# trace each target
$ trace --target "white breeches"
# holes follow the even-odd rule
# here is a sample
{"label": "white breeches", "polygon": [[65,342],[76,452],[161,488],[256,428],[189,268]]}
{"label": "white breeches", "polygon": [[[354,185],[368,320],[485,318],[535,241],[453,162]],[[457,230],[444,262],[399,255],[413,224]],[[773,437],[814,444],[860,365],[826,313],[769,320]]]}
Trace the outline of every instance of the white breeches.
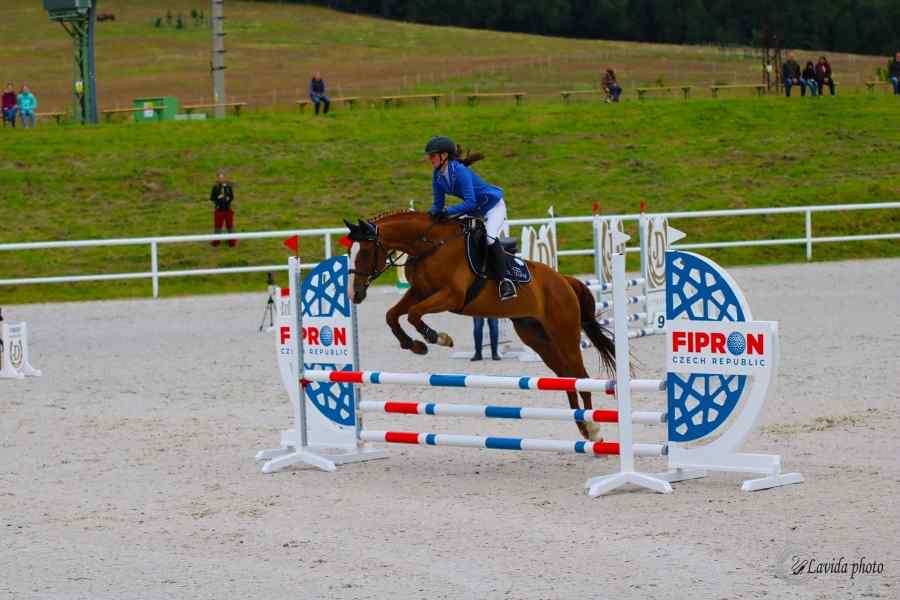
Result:
{"label": "white breeches", "polygon": [[504,200],[500,199],[498,203],[490,210],[485,215],[485,222],[488,245],[493,244],[500,235],[507,217],[507,212]]}

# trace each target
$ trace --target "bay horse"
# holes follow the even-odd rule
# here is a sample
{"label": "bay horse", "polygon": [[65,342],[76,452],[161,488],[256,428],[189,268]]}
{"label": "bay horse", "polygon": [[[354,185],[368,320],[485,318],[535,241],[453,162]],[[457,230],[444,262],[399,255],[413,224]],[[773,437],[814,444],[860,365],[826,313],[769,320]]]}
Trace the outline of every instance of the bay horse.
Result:
{"label": "bay horse", "polygon": [[[449,311],[457,314],[487,318],[509,318],[522,341],[533,349],[558,377],[589,378],[583,361],[580,331],[584,332],[599,352],[601,368],[611,375],[615,370],[614,345],[610,335],[597,321],[595,298],[585,284],[575,278],[563,275],[541,263],[526,261],[532,275],[531,283],[519,285],[517,297],[500,302],[497,281],[491,280],[467,303],[467,292],[477,277],[467,265],[464,235],[464,223],[458,219],[437,220],[427,213],[406,210],[382,215],[368,221],[361,220],[355,225],[344,220],[349,229],[351,282],[354,304],[365,301],[368,286],[391,266],[397,266],[400,252],[406,255],[405,270],[410,287],[401,299],[386,314],[387,324],[403,348],[422,355],[428,352],[426,344],[409,336],[400,325],[399,318],[404,315],[428,343],[443,346],[453,346],[453,339],[445,332],[436,332],[423,321],[423,315]],[[590,392],[566,391],[570,407],[578,410],[578,393],[586,409],[592,408]],[[583,436],[592,440],[599,439],[599,426],[595,423],[576,423]]]}

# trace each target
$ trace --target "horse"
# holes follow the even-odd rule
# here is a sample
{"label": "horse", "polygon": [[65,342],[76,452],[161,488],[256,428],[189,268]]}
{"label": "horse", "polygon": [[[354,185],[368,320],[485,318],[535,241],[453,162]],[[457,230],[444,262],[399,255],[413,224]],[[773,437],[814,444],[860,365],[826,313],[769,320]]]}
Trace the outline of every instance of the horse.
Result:
{"label": "horse", "polygon": [[[468,266],[465,245],[465,223],[459,219],[439,219],[427,213],[406,210],[381,215],[369,220],[359,219],[355,225],[345,220],[348,230],[352,300],[357,305],[365,300],[368,287],[390,267],[397,266],[401,253],[406,256],[405,269],[410,286],[402,298],[386,314],[387,324],[403,348],[420,355],[428,354],[428,347],[422,341],[412,339],[400,325],[399,319],[403,314],[428,344],[453,347],[453,339],[445,332],[437,332],[423,321],[424,315],[449,311],[457,314],[487,318],[509,318],[522,341],[533,349],[558,377],[589,378],[583,361],[580,331],[584,332],[599,352],[601,369],[612,375],[615,370],[615,352],[611,335],[597,322],[595,298],[586,285],[575,278],[563,275],[541,263],[526,261],[533,278],[528,284],[520,285],[516,298],[500,301],[497,280],[488,280],[473,298],[466,297],[477,276]],[[579,409],[578,393],[586,410],[592,408],[590,392],[566,391],[571,409]],[[599,427],[596,423],[577,423],[580,433],[588,440],[600,440]]]}

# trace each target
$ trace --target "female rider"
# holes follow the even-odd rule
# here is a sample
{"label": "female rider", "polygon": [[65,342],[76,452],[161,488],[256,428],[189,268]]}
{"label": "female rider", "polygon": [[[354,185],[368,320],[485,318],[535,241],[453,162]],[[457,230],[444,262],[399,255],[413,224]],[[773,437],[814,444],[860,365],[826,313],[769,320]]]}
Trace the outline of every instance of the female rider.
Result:
{"label": "female rider", "polygon": [[[467,166],[483,157],[477,154],[460,159],[457,146],[449,137],[437,136],[429,139],[425,149],[433,168],[432,187],[434,201],[429,213],[439,218],[444,218],[464,214],[484,218],[486,227],[488,261],[499,280],[499,293],[501,301],[516,297],[516,289],[514,283],[503,276],[506,266],[506,257],[501,245],[496,242],[507,216],[502,189],[485,182]],[[448,208],[444,207],[446,193],[463,199],[463,203]]]}

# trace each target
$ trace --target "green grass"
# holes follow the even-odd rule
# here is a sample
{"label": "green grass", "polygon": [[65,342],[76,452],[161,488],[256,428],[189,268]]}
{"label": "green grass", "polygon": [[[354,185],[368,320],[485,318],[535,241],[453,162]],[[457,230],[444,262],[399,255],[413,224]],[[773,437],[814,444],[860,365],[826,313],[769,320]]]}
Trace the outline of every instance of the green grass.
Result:
{"label": "green grass", "polygon": [[[129,237],[206,233],[211,231],[210,187],[215,169],[224,167],[235,182],[238,230],[247,231],[335,226],[345,217],[365,216],[406,205],[413,198],[421,208],[430,204],[430,171],[420,152],[432,134],[444,133],[489,156],[475,167],[482,176],[504,188],[511,218],[542,216],[551,204],[560,215],[589,214],[592,202],[600,202],[605,213],[635,212],[643,199],[651,211],[664,211],[894,201],[900,194],[900,101],[883,95],[815,99],[763,99],[630,102],[615,106],[592,102],[507,104],[490,102],[477,107],[407,107],[396,110],[337,111],[325,119],[293,113],[258,113],[223,121],[10,130],[0,149],[0,242]],[[149,270],[148,249],[142,246],[105,249],[0,252],[0,278]],[[172,269],[281,263],[286,255],[276,240],[244,242],[237,249],[211,248],[203,243],[162,246],[160,268]],[[688,220],[673,223],[696,241],[802,236],[802,216],[785,217]],[[0,287],[0,304],[149,295],[150,281]],[[815,215],[815,235],[900,231],[899,211]],[[261,289],[262,276],[164,279],[162,295]],[[730,265],[803,260],[803,246],[738,249],[708,253]],[[815,260],[900,255],[900,242],[817,245]],[[589,228],[560,228],[561,247],[589,247]],[[565,271],[588,271],[589,260],[565,260]],[[318,243],[307,255],[320,253]]]}

